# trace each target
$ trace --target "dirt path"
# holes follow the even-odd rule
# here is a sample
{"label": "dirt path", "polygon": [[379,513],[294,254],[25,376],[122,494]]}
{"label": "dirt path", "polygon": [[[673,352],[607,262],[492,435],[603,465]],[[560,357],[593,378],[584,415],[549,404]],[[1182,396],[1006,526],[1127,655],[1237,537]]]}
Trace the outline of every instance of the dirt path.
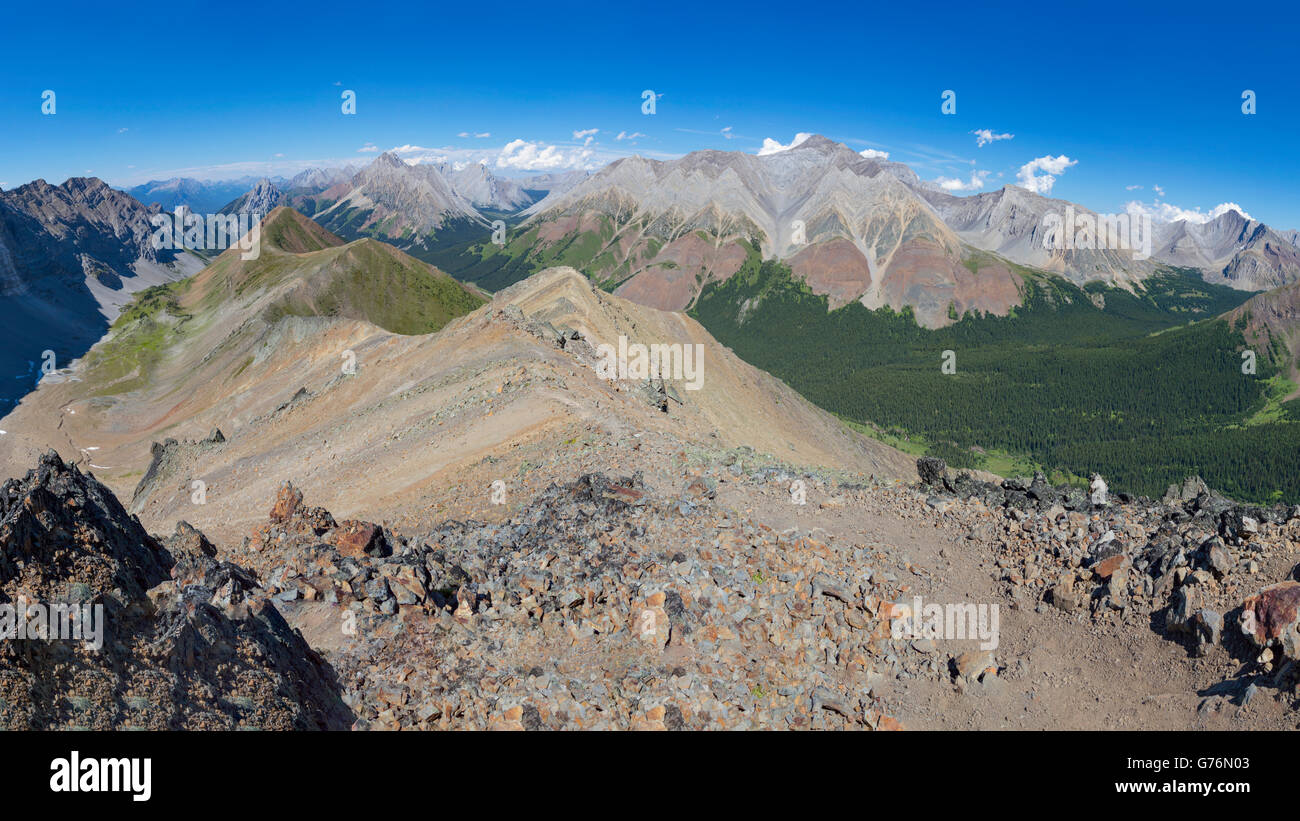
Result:
{"label": "dirt path", "polygon": [[[1095,624],[1086,613],[1067,614],[1046,603],[1011,596],[996,567],[997,545],[971,538],[969,530],[934,514],[921,497],[902,488],[877,490],[862,502],[839,501],[835,495],[809,493],[806,506],[791,503],[788,494],[773,486],[757,490],[742,483],[723,484],[718,501],[740,510],[758,510],[773,528],[822,529],[838,541],[884,545],[895,560],[895,574],[910,573],[913,591],[927,602],[979,602],[999,605],[1000,643],[994,654],[1002,670],[985,684],[962,687],[947,679],[892,679],[881,690],[907,728],[915,729],[1114,729],[1141,730],[1297,728],[1300,718],[1280,699],[1258,697],[1245,707],[1217,698],[1217,709],[1197,710],[1241,665],[1218,647],[1207,658],[1194,658],[1183,645],[1155,633],[1146,617],[1134,616],[1123,624]],[[937,641],[934,653],[944,658],[977,648],[974,641]]]}

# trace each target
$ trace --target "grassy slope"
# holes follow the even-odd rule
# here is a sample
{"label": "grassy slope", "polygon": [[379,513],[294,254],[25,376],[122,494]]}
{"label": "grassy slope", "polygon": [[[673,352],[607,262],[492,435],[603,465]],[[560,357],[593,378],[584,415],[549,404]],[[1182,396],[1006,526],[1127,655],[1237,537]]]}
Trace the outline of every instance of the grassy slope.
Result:
{"label": "grassy slope", "polygon": [[272,323],[286,316],[335,316],[368,321],[393,333],[420,334],[435,332],[452,319],[478,308],[485,301],[445,274],[376,240],[364,239],[348,244],[296,213],[285,209],[270,216],[264,225],[262,254],[255,260],[241,260],[237,250],[225,253],[195,277],[141,291],[123,311],[105,338],[86,355],[86,379],[91,395],[119,394],[142,387],[170,347],[191,336],[228,300],[252,297],[264,289],[286,286],[285,293],[263,308],[263,318]]}
{"label": "grassy slope", "polygon": [[181,307],[178,296],[184,290],[186,281],[181,281],[148,288],[140,291],[114,322],[105,338],[91,349],[84,358],[88,385],[92,396],[122,393],[143,387],[148,375],[161,359],[169,347],[185,335],[188,323],[194,318]]}
{"label": "grassy slope", "polygon": [[472,311],[485,302],[447,275],[431,271],[426,265],[374,240],[364,239],[351,244],[323,266],[325,275],[317,277],[270,307],[267,318],[273,321],[283,316],[342,316],[365,319],[396,334],[423,334],[437,331],[452,319]]}

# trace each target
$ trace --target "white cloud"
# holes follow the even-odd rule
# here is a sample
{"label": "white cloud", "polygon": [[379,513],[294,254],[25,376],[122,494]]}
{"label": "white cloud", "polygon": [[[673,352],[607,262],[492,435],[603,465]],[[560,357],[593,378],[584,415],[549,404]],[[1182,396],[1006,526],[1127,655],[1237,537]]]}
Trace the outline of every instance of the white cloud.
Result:
{"label": "white cloud", "polygon": [[122,127],[117,130],[117,133],[121,134],[126,132],[130,129],[126,127]]}
{"label": "white cloud", "polygon": [[1137,184],[1130,185],[1124,186],[1126,190],[1130,191],[1143,189],[1144,186]]}
{"label": "white cloud", "polygon": [[990,175],[990,171],[973,171],[969,181],[964,182],[959,178],[938,177],[934,182],[946,191],[955,192],[979,190],[984,187],[986,179]]}
{"label": "white cloud", "polygon": [[576,130],[571,133],[574,140],[582,140],[591,137],[598,133],[599,129],[595,128],[580,130]]}
{"label": "white cloud", "polygon": [[[517,140],[505,152],[498,142],[487,140],[472,146],[458,143],[436,148],[409,145],[399,146],[407,163],[414,164],[445,162],[479,163],[492,167],[499,176],[519,177],[542,171],[575,169],[594,170],[613,161],[635,155],[662,160],[678,159],[681,153],[643,150],[628,143],[603,147],[598,144],[587,147],[563,144],[549,148],[544,142]],[[350,155],[246,160],[197,166],[177,167],[142,166],[105,179],[112,185],[129,187],[152,180],[188,177],[204,180],[221,181],[250,176],[261,177],[290,176],[311,168],[336,168],[370,161],[383,148],[367,143],[373,150]]]}
{"label": "white cloud", "polygon": [[1077,164],[1077,160],[1073,160],[1064,155],[1053,157],[1049,155],[1034,159],[1020,168],[1017,175],[1017,185],[1034,193],[1045,195],[1050,193],[1058,176],[1070,167]]}
{"label": "white cloud", "polygon": [[1241,206],[1233,202],[1220,203],[1208,212],[1203,212],[1199,208],[1187,209],[1157,200],[1149,204],[1138,201],[1130,201],[1124,209],[1131,214],[1145,214],[1150,216],[1154,222],[1169,223],[1179,221],[1184,221],[1195,224],[1203,224],[1213,220],[1230,211],[1236,211],[1247,219],[1253,219]]}
{"label": "white cloud", "polygon": [[640,132],[633,132],[629,134],[625,131],[620,131],[616,137],[616,141],[631,140],[648,136]]}
{"label": "white cloud", "polygon": [[1158,197],[1165,197],[1165,191],[1161,186],[1153,184],[1152,188]]}
{"label": "white cloud", "polygon": [[585,147],[569,149],[563,149],[553,145],[517,139],[507,144],[496,158],[496,167],[535,171],[588,168],[593,152]]}
{"label": "white cloud", "polygon": [[859,152],[860,155],[869,159],[875,159],[888,160],[890,156],[890,152],[869,148]]}
{"label": "white cloud", "polygon": [[390,152],[400,155],[418,154],[425,153],[436,150],[434,149],[411,144],[406,144],[389,149]]}
{"label": "white cloud", "polygon": [[373,143],[367,142],[363,147],[358,149],[358,153],[377,153],[379,150],[377,146]]}
{"label": "white cloud", "polygon": [[1247,219],[1253,220],[1254,218],[1248,213],[1238,204],[1234,202],[1226,202],[1218,205],[1211,211],[1209,219],[1214,219],[1230,211],[1235,211]]}
{"label": "white cloud", "polygon": [[765,138],[761,147],[757,153],[758,156],[765,156],[794,148],[813,136],[813,134],[801,132],[796,134],[790,144],[784,145],[771,138]]}
{"label": "white cloud", "polygon": [[447,162],[449,158],[449,148],[431,148],[410,144],[406,144],[389,149],[389,153],[397,154],[407,164],[413,166],[423,164],[439,164]]}
{"label": "white cloud", "polygon": [[727,126],[721,129],[722,136],[727,139],[731,139],[734,137],[733,130],[734,126]]}
{"label": "white cloud", "polygon": [[996,133],[989,129],[979,129],[971,132],[977,137],[977,147],[983,147],[997,141],[1008,140],[1013,139],[1015,135],[1010,133]]}

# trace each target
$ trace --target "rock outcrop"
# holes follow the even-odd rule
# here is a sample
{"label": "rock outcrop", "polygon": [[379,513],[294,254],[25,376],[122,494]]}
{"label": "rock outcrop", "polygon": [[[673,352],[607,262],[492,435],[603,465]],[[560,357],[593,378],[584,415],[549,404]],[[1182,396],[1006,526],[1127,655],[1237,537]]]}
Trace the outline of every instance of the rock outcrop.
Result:
{"label": "rock outcrop", "polygon": [[0,608],[0,628],[11,633],[0,644],[0,726],[9,729],[323,729],[347,727],[352,722],[332,670],[285,621],[251,572],[215,558],[215,549],[199,531],[182,522],[166,541],[152,538],[105,487],[50,452],[22,480],[10,479],[0,490]]}

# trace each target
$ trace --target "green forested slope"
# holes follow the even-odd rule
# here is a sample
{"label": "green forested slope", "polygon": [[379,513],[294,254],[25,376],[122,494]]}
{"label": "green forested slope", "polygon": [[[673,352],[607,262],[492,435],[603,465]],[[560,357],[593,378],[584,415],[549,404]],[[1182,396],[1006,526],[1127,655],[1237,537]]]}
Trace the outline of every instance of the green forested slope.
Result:
{"label": "green forested slope", "polygon": [[[1243,339],[1238,330],[1216,317],[1250,295],[1206,284],[1192,272],[1170,270],[1148,281],[1139,294],[1093,284],[1081,289],[1063,280],[1022,269],[1027,291],[1026,301],[1007,318],[966,316],[947,328],[932,331],[917,326],[909,311],[869,310],[855,302],[833,312],[781,263],[754,258],[733,279],[709,286],[692,312],[718,339],[748,361],[775,374],[817,404],[852,421],[879,426],[884,432],[926,441],[932,451],[962,465],[996,467],[983,449],[1026,457],[1034,463],[1078,477],[1101,471],[1114,488],[1154,496],[1194,472],[1228,494],[1255,501],[1300,500],[1300,414],[1280,401],[1287,389],[1267,351],[1257,351],[1257,374],[1242,374]],[[942,373],[943,351],[955,354],[956,373]],[[1247,424],[1255,416],[1269,421]]]}

